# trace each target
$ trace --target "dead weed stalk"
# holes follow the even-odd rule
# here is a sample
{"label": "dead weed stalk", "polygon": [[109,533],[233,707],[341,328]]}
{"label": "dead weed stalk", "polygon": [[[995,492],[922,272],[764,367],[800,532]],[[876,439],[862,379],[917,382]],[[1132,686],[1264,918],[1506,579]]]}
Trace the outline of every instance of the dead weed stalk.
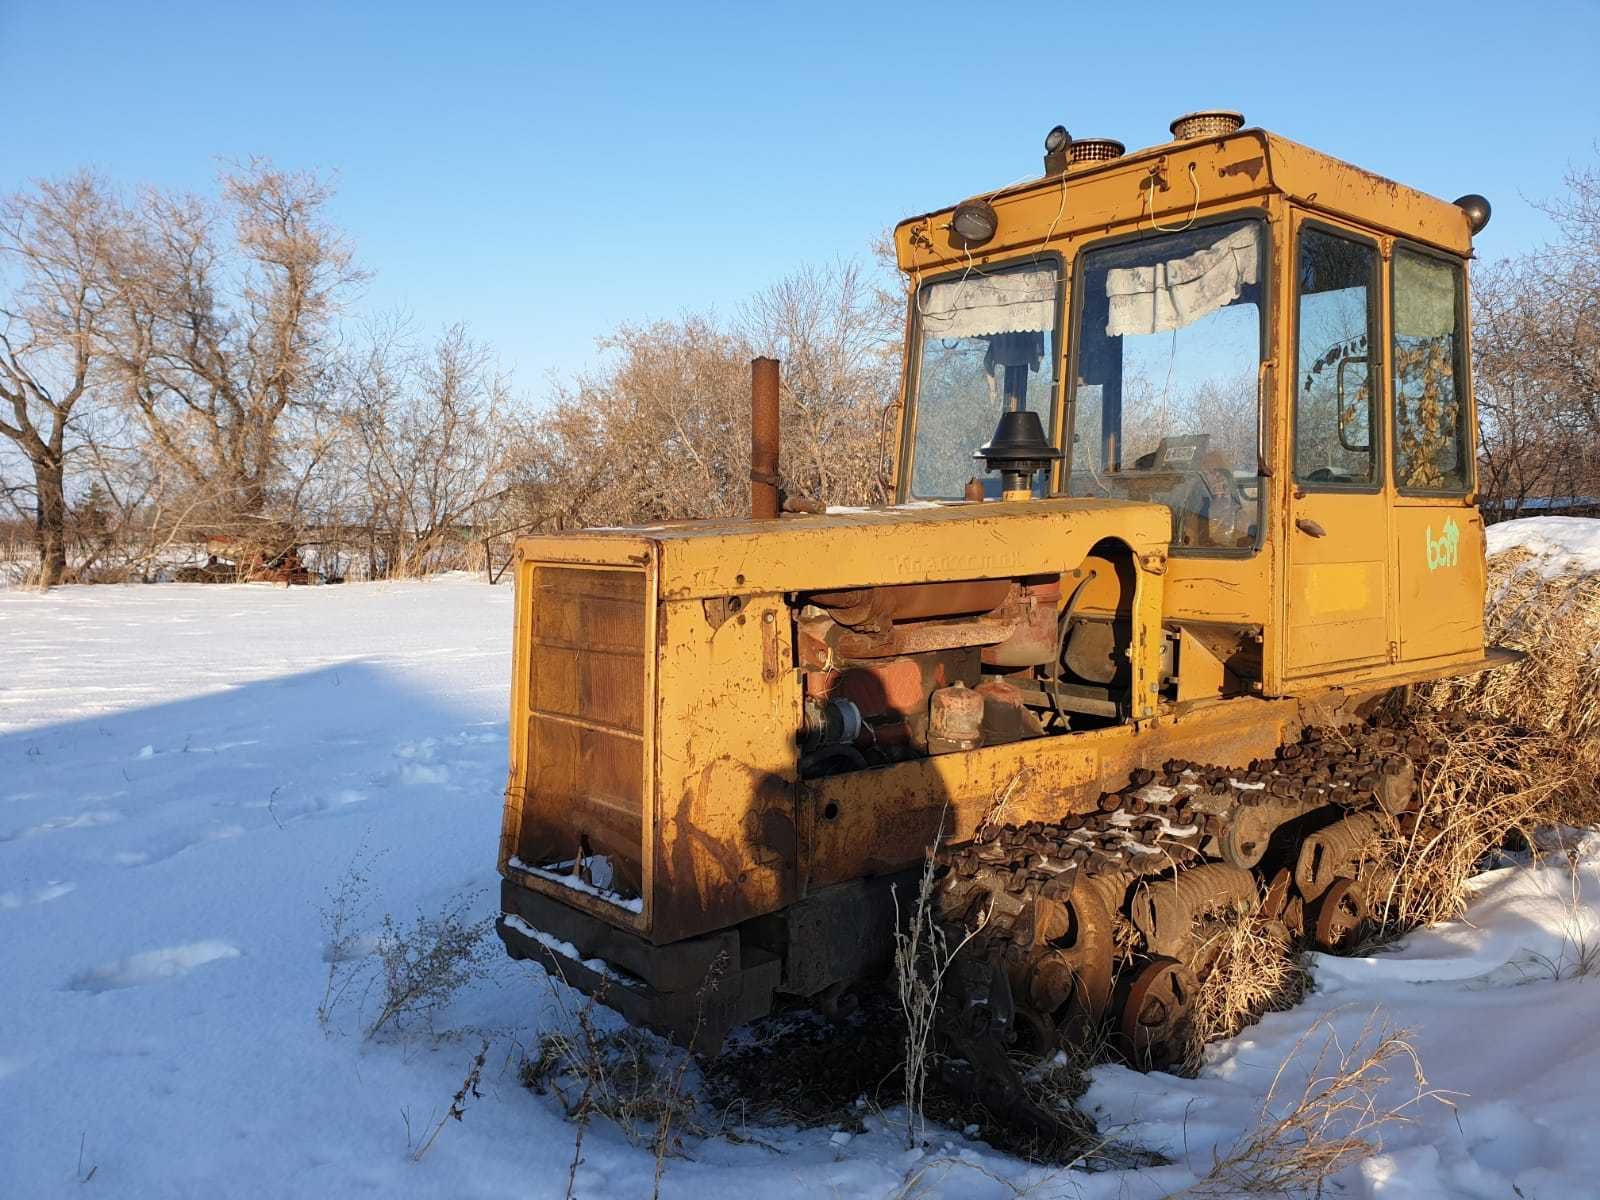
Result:
{"label": "dead weed stalk", "polygon": [[939,840],[937,836],[926,852],[924,867],[910,916],[902,921],[897,887],[891,887],[895,908],[895,922],[893,966],[898,999],[905,1021],[905,1094],[908,1149],[921,1144],[925,1133],[924,1100],[933,1051],[933,1035],[944,979],[957,955],[982,928],[986,914],[952,947],[939,917],[933,895],[936,883],[936,860]]}
{"label": "dead weed stalk", "polygon": [[459,1122],[463,1120],[469,1097],[473,1099],[482,1098],[478,1087],[489,1047],[488,1039],[484,1039],[478,1052],[472,1060],[462,1084],[452,1098],[451,1105],[433,1128],[430,1134],[415,1150],[411,1156],[413,1162],[419,1162],[431,1148],[448,1121],[453,1119]]}

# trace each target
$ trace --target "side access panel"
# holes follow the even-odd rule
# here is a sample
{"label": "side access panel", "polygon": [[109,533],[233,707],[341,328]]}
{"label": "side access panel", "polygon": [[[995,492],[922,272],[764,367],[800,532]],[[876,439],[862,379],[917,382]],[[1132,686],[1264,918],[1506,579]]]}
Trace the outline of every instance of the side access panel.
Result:
{"label": "side access panel", "polygon": [[1397,507],[1394,513],[1398,581],[1400,656],[1404,663],[1463,654],[1481,656],[1484,644],[1483,599],[1485,592],[1485,530],[1477,508],[1459,503],[1441,502]]}

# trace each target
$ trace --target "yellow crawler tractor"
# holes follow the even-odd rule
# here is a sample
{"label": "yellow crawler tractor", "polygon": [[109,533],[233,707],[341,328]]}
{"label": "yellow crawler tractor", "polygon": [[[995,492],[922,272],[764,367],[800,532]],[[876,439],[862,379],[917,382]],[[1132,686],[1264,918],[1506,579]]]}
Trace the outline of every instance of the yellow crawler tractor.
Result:
{"label": "yellow crawler tractor", "polygon": [[1424,745],[1381,722],[1336,746],[1315,731],[1364,719],[1398,688],[1494,665],[1483,640],[1484,532],[1476,504],[1465,267],[1490,208],[1478,195],[1448,204],[1212,110],[1178,119],[1167,142],[1139,151],[1050,131],[1042,177],[900,223],[894,237],[909,296],[892,506],[785,513],[777,475],[777,363],[755,361],[751,517],[526,537],[515,546],[515,644],[498,931],[513,956],[539,958],[629,1017],[706,1046],[790,996],[826,1009],[889,962],[896,909],[890,886],[916,878],[932,845],[944,846],[941,916],[978,932],[948,990],[941,1028],[992,1099],[1008,1098],[1007,1049],[1038,1050],[1106,1024],[1154,1059],[1181,1020],[1194,965],[1184,959],[1192,923],[1231,898],[1249,897],[1314,941],[1335,946],[1361,918],[1366,888],[1349,850],[1378,809],[1405,810]]}

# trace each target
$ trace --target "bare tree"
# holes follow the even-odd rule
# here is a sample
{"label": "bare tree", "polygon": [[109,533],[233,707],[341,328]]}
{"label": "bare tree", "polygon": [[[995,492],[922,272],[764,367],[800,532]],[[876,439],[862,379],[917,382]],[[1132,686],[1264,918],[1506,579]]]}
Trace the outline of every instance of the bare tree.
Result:
{"label": "bare tree", "polygon": [[1474,348],[1478,399],[1482,429],[1480,464],[1485,503],[1496,516],[1515,516],[1532,501],[1600,495],[1600,170],[1593,166],[1567,174],[1567,195],[1545,206],[1558,231],[1552,243],[1531,253],[1479,270],[1474,277]]}
{"label": "bare tree", "polygon": [[67,571],[67,468],[73,447],[68,440],[77,409],[91,396],[105,312],[99,281],[108,242],[116,221],[116,206],[99,180],[85,172],[59,181],[43,181],[0,202],[0,251],[14,286],[0,308],[0,432],[17,447],[32,467],[40,585],[48,587],[62,581]]}
{"label": "bare tree", "polygon": [[885,311],[882,291],[874,291],[861,264],[843,263],[827,268],[803,268],[752,299],[743,310],[742,331],[749,344],[784,361],[784,478],[791,489],[842,504],[881,502],[884,498],[883,463],[888,412],[897,398],[900,348],[900,317]]}
{"label": "bare tree", "polygon": [[861,265],[844,265],[803,269],[749,300],[732,324],[700,314],[646,325],[623,325],[600,344],[610,361],[560,390],[545,411],[521,437],[513,494],[529,526],[555,526],[742,515],[748,503],[750,358],[771,353],[784,361],[782,474],[789,492],[843,505],[882,500],[886,434],[899,379],[900,302],[874,287]]}
{"label": "bare tree", "polygon": [[291,442],[301,420],[312,427],[305,451],[314,465],[327,452],[327,426],[316,418],[332,397],[338,319],[362,277],[342,236],[325,218],[332,187],[313,173],[283,171],[261,160],[223,174],[220,203],[190,195],[147,192],[129,232],[118,244],[108,285],[114,322],[109,336],[110,358],[121,401],[139,417],[162,464],[200,498],[205,521],[247,540],[258,530],[297,517],[306,477],[306,461],[293,462]]}
{"label": "bare tree", "polygon": [[510,398],[507,380],[494,369],[488,348],[470,339],[463,326],[450,327],[423,356],[415,355],[391,327],[374,337],[352,377],[355,396],[349,417],[361,458],[356,467],[374,545],[373,575],[413,575],[425,571],[450,541],[477,544],[467,531],[490,518],[489,508],[505,489]]}

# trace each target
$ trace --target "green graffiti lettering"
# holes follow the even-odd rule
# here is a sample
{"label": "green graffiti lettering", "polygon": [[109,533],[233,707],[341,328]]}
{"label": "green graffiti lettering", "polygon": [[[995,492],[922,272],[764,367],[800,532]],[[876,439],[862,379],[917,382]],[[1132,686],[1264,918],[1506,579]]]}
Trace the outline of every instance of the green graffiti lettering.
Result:
{"label": "green graffiti lettering", "polygon": [[1459,561],[1459,528],[1453,518],[1448,518],[1439,537],[1433,537],[1431,525],[1426,528],[1425,535],[1428,567],[1431,572],[1441,568],[1452,568],[1457,566]]}

